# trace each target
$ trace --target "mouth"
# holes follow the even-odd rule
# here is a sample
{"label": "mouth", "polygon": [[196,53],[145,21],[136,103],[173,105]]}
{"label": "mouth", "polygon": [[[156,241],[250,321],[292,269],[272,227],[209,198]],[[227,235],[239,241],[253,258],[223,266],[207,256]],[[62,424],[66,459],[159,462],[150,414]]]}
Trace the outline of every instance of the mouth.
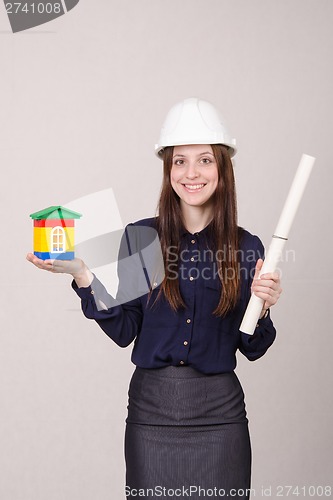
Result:
{"label": "mouth", "polygon": [[182,185],[186,190],[188,192],[197,192],[201,191],[206,184],[202,183],[200,184],[182,184]]}

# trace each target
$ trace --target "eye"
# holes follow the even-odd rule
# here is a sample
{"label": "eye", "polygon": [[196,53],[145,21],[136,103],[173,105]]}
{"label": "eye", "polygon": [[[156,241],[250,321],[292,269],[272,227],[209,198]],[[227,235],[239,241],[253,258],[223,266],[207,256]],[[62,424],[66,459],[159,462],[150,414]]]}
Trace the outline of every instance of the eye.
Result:
{"label": "eye", "polygon": [[175,159],[174,164],[180,166],[184,164],[184,160],[180,159],[176,160]]}
{"label": "eye", "polygon": [[205,164],[209,164],[212,163],[211,159],[206,157],[204,158],[203,159],[202,157],[201,162]]}

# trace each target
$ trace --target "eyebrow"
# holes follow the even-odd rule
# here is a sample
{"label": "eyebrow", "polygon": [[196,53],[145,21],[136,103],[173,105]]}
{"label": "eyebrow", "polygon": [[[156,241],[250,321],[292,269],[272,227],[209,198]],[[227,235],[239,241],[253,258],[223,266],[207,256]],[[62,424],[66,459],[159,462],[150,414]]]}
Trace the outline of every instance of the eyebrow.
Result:
{"label": "eyebrow", "polygon": [[[213,153],[212,153],[208,151],[207,152],[203,152],[198,154],[197,156],[199,157],[200,156],[210,154],[208,155],[214,156]],[[183,155],[177,154],[173,156],[173,158],[178,157],[184,158],[187,156]]]}

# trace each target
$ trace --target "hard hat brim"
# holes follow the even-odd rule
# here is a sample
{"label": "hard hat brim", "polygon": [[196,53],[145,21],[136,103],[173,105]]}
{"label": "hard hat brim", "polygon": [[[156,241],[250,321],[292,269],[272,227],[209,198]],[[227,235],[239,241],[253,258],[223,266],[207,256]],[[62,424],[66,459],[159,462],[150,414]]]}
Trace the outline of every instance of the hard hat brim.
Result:
{"label": "hard hat brim", "polygon": [[[201,144],[205,144],[205,142],[201,141],[195,142],[191,141],[193,142],[188,142],[184,143],[184,142],[176,144],[175,143],[171,144],[163,145],[163,146],[156,144],[155,147],[155,153],[158,158],[163,159],[163,154],[165,147],[187,145]],[[225,146],[228,150],[228,152],[230,156],[230,158],[233,158],[237,152],[237,150],[234,144],[233,145],[223,142],[217,142],[215,143],[210,143],[213,144],[219,144]]]}

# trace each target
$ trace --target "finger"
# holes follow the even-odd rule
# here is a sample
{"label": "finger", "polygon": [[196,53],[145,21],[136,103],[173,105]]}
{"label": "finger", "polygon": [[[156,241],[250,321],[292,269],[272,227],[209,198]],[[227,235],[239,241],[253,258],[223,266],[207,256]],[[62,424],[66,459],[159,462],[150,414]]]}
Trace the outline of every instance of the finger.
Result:
{"label": "finger", "polygon": [[280,296],[282,292],[282,288],[280,287],[275,288],[267,287],[255,286],[257,287],[253,287],[252,292],[256,294],[257,293],[264,293],[268,295],[266,296],[271,296],[277,298],[277,300]]}
{"label": "finger", "polygon": [[270,288],[273,290],[278,290],[279,288],[279,283],[276,282],[270,279],[271,280],[265,279],[260,279],[262,278],[254,280],[252,287],[252,288],[261,287],[265,287]]}
{"label": "finger", "polygon": [[52,262],[52,265],[54,272],[60,273],[64,273],[66,270],[66,261],[54,259]]}
{"label": "finger", "polygon": [[47,264],[43,263],[41,264],[36,264],[38,268],[48,271],[54,271],[52,264]]}
{"label": "finger", "polygon": [[53,259],[52,262],[54,272],[61,273],[65,273],[72,274],[79,271],[82,267],[82,261],[79,259],[67,260],[57,259]]}
{"label": "finger", "polygon": [[279,295],[270,295],[272,294],[265,292],[267,291],[255,291],[254,294],[255,295],[264,301],[264,307],[267,308],[268,308],[276,303],[279,297]]}
{"label": "finger", "polygon": [[280,281],[280,277],[279,273],[275,272],[273,273],[265,273],[260,276],[261,279],[270,279],[275,281],[276,283],[279,279]]}
{"label": "finger", "polygon": [[263,265],[263,261],[262,259],[258,259],[256,263],[255,270],[255,272],[254,279],[258,279]]}
{"label": "finger", "polygon": [[256,286],[252,288],[252,292],[259,297],[270,303],[266,306],[268,307],[271,305],[275,304],[278,300],[283,290],[279,287],[275,288]]}
{"label": "finger", "polygon": [[26,257],[27,260],[35,264],[40,261],[40,262],[44,262],[42,260],[37,257],[33,254],[32,253],[28,253]]}
{"label": "finger", "polygon": [[28,253],[26,257],[28,261],[29,261],[37,267],[37,268],[49,271],[53,271],[53,268],[52,263],[47,262],[42,259],[39,259],[38,257],[31,253]]}
{"label": "finger", "polygon": [[44,264],[44,261],[40,259],[33,255],[32,257],[28,259],[31,263],[40,268],[42,268]]}
{"label": "finger", "polygon": [[263,286],[257,286],[253,288],[253,292],[256,293],[263,293],[267,295],[268,296],[274,296],[278,291],[273,289],[269,287]]}

